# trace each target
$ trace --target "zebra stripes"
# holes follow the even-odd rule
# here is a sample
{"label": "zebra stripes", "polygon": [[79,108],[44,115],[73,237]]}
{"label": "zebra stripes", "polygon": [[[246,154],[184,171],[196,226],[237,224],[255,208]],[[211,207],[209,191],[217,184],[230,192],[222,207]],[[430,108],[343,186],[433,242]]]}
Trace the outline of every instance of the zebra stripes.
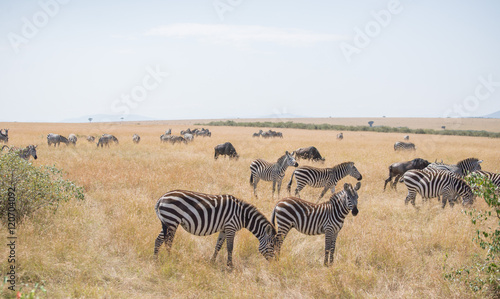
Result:
{"label": "zebra stripes", "polygon": [[227,266],[232,267],[232,255],[235,233],[243,228],[247,229],[259,239],[259,251],[268,260],[274,258],[274,243],[276,232],[274,227],[264,215],[254,206],[230,195],[212,195],[189,191],[179,190],[173,190],[163,195],[158,201],[155,207],[156,213],[162,224],[162,230],[155,241],[154,254],[156,258],[160,247],[164,242],[169,253],[175,234],[179,224],[189,233],[200,236],[206,236],[219,232],[218,238],[212,260],[215,261],[217,255],[223,244],[227,239],[227,249],[228,253]]}
{"label": "zebra stripes", "polygon": [[416,195],[418,192],[424,199],[437,197],[442,195],[442,207],[444,208],[447,202],[449,202],[450,206],[453,206],[455,198],[462,196],[463,200],[462,204],[472,204],[474,200],[474,196],[471,188],[465,181],[454,174],[447,171],[433,169],[415,170],[408,170],[399,181],[404,181],[404,182],[408,189],[408,193],[404,203],[407,205],[410,201],[414,207]]}
{"label": "zebra stripes", "polygon": [[250,178],[250,184],[253,185],[254,193],[255,197],[257,197],[256,187],[258,183],[261,179],[264,181],[273,181],[272,193],[274,198],[274,193],[277,185],[278,197],[280,192],[282,181],[285,174],[286,169],[290,166],[298,167],[298,164],[293,156],[286,150],[286,154],[279,158],[276,163],[270,163],[262,159],[258,159],[253,161],[250,166],[251,173]]}
{"label": "zebra stripes", "polygon": [[475,172],[479,174],[480,175],[485,176],[489,179],[499,188],[500,188],[500,174],[498,173],[494,173],[486,171],[480,170]]}
{"label": "zebra stripes", "polygon": [[0,151],[3,151],[4,148],[8,148],[9,152],[13,152],[15,153],[21,158],[28,161],[31,155],[35,160],[37,159],[37,155],[36,150],[37,146],[33,145],[29,145],[25,148],[11,147],[5,145],[3,146],[2,146]]}
{"label": "zebra stripes", "polygon": [[332,195],[329,201],[319,204],[314,204],[295,197],[284,198],[277,203],[272,213],[271,222],[277,224],[278,231],[277,236],[277,256],[278,256],[284,240],[289,231],[293,228],[306,235],[316,235],[325,234],[325,250],[324,265],[329,267],[333,262],[333,256],[335,249],[337,236],[343,225],[346,216],[347,216],[351,210],[354,217],[358,214],[357,204],[358,200],[357,190],[360,189],[361,184],[359,181],[353,189],[351,184],[346,183],[343,190]]}
{"label": "zebra stripes", "polygon": [[308,166],[298,167],[293,173],[287,187],[288,192],[291,192],[291,187],[293,182],[294,174],[297,182],[297,187],[295,190],[295,196],[300,197],[299,193],[307,184],[314,188],[324,188],[319,197],[317,203],[322,198],[329,188],[334,194],[336,184],[343,178],[349,175],[357,179],[358,181],[362,179],[362,176],[354,165],[354,162],[345,162],[335,166],[332,168],[319,168]]}
{"label": "zebra stripes", "polygon": [[408,150],[416,150],[415,145],[413,143],[397,142],[394,145],[394,149],[395,151]]}
{"label": "zebra stripes", "polygon": [[439,163],[431,163],[426,169],[434,169],[448,171],[454,173],[459,176],[463,178],[468,174],[482,169],[480,165],[483,161],[476,158],[468,158],[458,162],[456,165],[451,165]]}

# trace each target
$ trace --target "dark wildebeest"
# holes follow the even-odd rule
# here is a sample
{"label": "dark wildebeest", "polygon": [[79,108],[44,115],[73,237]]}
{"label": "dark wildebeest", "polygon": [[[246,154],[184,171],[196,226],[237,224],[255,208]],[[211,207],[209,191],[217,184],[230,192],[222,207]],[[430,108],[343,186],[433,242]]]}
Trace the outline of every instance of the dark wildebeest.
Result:
{"label": "dark wildebeest", "polygon": [[[11,147],[9,150],[9,152],[13,152],[17,154],[20,158],[22,158],[26,160],[29,160],[30,155],[31,156],[35,159],[37,159],[36,146],[34,145],[29,145],[24,149],[16,147]],[[4,145],[1,150],[3,151],[4,148],[10,148],[6,145]]]}
{"label": "dark wildebeest", "polygon": [[73,144],[74,145],[76,145],[77,140],[77,136],[74,134],[70,134],[68,138],[69,142]]}
{"label": "dark wildebeest", "polygon": [[47,136],[48,145],[50,146],[54,143],[54,147],[59,146],[61,142],[66,144],[67,145],[69,144],[69,140],[65,137],[61,135],[52,133],[49,133]]}
{"label": "dark wildebeest", "polygon": [[132,138],[133,142],[136,144],[138,144],[140,141],[140,136],[138,134],[134,134]]}
{"label": "dark wildebeest", "polygon": [[8,143],[8,130],[10,129],[3,129],[1,130],[0,131],[0,142],[7,143]]}
{"label": "dark wildebeest", "polygon": [[[390,183],[391,188],[397,190],[396,186],[399,180],[404,173],[409,170],[416,169],[424,169],[431,163],[426,160],[419,158],[417,158],[410,161],[393,163],[393,164],[389,166],[389,177],[385,180],[384,187],[384,191],[385,191],[387,183]],[[392,183],[392,178],[395,177],[394,183]]]}
{"label": "dark wildebeest", "polygon": [[319,161],[324,162],[325,160],[320,154],[316,147],[312,146],[304,148],[300,148],[291,153],[293,154],[291,155],[295,154],[295,156],[296,160],[300,160],[300,158],[314,161],[314,162],[318,162]]}
{"label": "dark wildebeest", "polygon": [[102,148],[105,144],[108,148],[111,141],[115,142],[117,144],[119,143],[117,138],[114,136],[110,134],[103,134],[99,139],[97,145],[97,147],[101,146]]}
{"label": "dark wildebeest", "polygon": [[87,136],[87,141],[91,143],[93,143],[95,141],[95,137],[93,136]]}
{"label": "dark wildebeest", "polygon": [[217,159],[219,155],[225,155],[229,156],[230,160],[231,158],[235,158],[238,159],[239,157],[234,147],[230,142],[225,142],[227,143],[217,145],[214,149],[215,153],[214,155],[214,159]]}

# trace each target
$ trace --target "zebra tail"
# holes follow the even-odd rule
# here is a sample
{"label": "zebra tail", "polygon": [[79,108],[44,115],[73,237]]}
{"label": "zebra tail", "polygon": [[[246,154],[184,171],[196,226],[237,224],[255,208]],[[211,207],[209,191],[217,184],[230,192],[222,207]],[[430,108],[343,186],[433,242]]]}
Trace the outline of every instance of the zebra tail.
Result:
{"label": "zebra tail", "polygon": [[291,191],[291,187],[292,185],[295,172],[296,171],[292,172],[292,175],[290,180],[287,186],[287,190],[290,194]]}
{"label": "zebra tail", "polygon": [[400,183],[403,183],[404,181],[404,176],[403,174],[399,180]]}
{"label": "zebra tail", "polygon": [[250,178],[250,183],[252,186],[254,181],[253,174],[253,173],[251,173]]}
{"label": "zebra tail", "polygon": [[274,208],[271,216],[271,224],[275,227],[276,227],[275,218],[276,213],[275,215],[276,208],[275,210]]}

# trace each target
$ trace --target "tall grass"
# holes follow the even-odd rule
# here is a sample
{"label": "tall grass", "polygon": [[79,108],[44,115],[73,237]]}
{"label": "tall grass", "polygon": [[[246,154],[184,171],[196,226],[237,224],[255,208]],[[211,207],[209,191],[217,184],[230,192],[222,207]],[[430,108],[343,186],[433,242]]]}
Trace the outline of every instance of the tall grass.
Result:
{"label": "tall grass", "polygon": [[[292,297],[383,297],[396,298],[449,297],[456,298],[489,296],[485,294],[471,292],[465,284],[448,280],[443,277],[450,270],[473,262],[475,256],[485,254],[472,240],[475,229],[459,207],[442,209],[436,200],[417,201],[418,210],[404,205],[405,187],[400,184],[397,191],[382,192],[389,164],[419,157],[453,163],[468,157],[484,159],[483,170],[499,171],[498,149],[500,140],[470,137],[410,135],[418,150],[410,153],[395,153],[391,146],[402,137],[400,133],[344,132],[344,141],[336,141],[336,132],[283,129],[285,139],[264,139],[250,137],[256,129],[240,127],[210,127],[212,138],[197,138],[191,144],[161,144],[159,137],[168,127],[158,124],[117,124],[103,128],[98,124],[27,124],[11,123],[9,127],[10,143],[17,145],[38,144],[38,160],[32,162],[36,165],[53,165],[64,170],[66,177],[86,189],[85,201],[70,201],[61,205],[56,213],[42,211],[24,220],[17,230],[18,238],[19,283],[35,284],[43,281],[48,298],[181,297]],[[285,151],[315,145],[326,159],[325,165],[304,161],[299,164],[326,167],[352,160],[363,175],[357,217],[349,215],[338,237],[334,263],[329,269],[323,266],[324,236],[305,236],[292,229],[284,242],[280,261],[268,263],[258,252],[258,240],[245,229],[237,233],[233,258],[235,267],[232,273],[225,268],[227,250],[222,249],[215,264],[210,264],[217,236],[197,237],[178,228],[170,255],[161,247],[158,264],[153,259],[154,240],[162,228],[154,212],[154,205],[161,195],[172,189],[184,189],[216,194],[227,193],[252,203],[269,217],[278,197],[272,198],[271,183],[260,181],[257,188],[259,199],[255,199],[249,181],[251,160],[259,158],[275,162]],[[47,147],[45,136],[50,132],[64,134],[75,133],[81,136],[76,146]],[[108,131],[118,137],[121,144],[101,149],[83,139],[84,135],[99,135]],[[227,141],[232,142],[240,156],[239,160],[213,159],[213,146]],[[303,199],[315,200],[322,190],[307,187],[300,193]],[[5,245],[0,252],[0,270],[5,274],[7,267],[7,249]],[[292,169],[286,172],[280,196],[287,196],[286,188]],[[141,136],[141,143],[133,145],[132,136],[135,132]],[[175,134],[186,126],[170,125]],[[7,230],[1,229],[0,240],[7,240]],[[487,208],[483,201],[477,200],[475,208]],[[355,179],[349,177],[341,181],[354,183]],[[2,295],[9,296],[10,292],[4,288]]]}

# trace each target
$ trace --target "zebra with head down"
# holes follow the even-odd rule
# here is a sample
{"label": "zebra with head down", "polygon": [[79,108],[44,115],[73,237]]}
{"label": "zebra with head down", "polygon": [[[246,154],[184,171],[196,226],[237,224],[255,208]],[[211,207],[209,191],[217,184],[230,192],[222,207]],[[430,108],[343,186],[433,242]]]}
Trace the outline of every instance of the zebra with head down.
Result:
{"label": "zebra with head down", "polygon": [[48,147],[49,145],[50,147],[53,143],[54,145],[54,147],[59,146],[61,142],[66,144],[67,145],[71,142],[65,137],[61,135],[52,133],[49,133],[47,136]]}

